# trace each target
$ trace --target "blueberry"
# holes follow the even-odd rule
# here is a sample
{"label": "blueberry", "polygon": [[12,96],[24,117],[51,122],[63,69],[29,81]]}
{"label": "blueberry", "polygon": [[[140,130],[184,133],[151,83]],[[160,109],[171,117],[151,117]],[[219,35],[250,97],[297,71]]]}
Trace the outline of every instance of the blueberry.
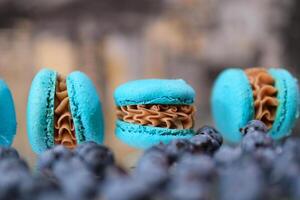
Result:
{"label": "blueberry", "polygon": [[39,176],[39,175],[26,180],[26,183],[22,185],[21,190],[22,199],[26,200],[28,199],[29,200],[38,199],[36,200],[44,199],[48,199],[45,197],[49,196],[52,196],[52,194],[56,194],[58,199],[62,199],[58,197],[61,197],[62,195],[58,183],[47,178],[43,176]]}
{"label": "blueberry", "polygon": [[223,142],[223,139],[221,135],[213,128],[208,126],[204,126],[198,130],[196,135],[191,138],[190,141],[192,143],[193,147],[194,153],[213,153],[218,149],[219,149]]}
{"label": "blueberry", "polygon": [[151,187],[155,188],[160,187],[166,183],[168,176],[169,161],[167,155],[163,152],[159,151],[155,151],[151,150],[153,151],[149,151],[140,158],[138,162],[137,166],[134,171],[134,174],[140,181],[145,183]]}
{"label": "blueberry", "polygon": [[265,180],[263,176],[262,170],[260,168],[253,159],[247,158],[249,157],[245,157],[239,160],[239,162],[235,162],[229,167],[224,168],[219,171],[219,198],[222,200],[242,200],[240,199],[246,200],[263,199],[265,187]]}
{"label": "blueberry", "polygon": [[248,132],[242,139],[241,143],[241,147],[244,151],[249,152],[251,152],[260,148],[273,148],[274,146],[274,142],[272,138],[267,134],[263,132],[259,131],[251,131],[253,132]]}
{"label": "blueberry", "polygon": [[[46,192],[42,194],[37,197],[36,200],[72,200],[70,199],[69,199],[59,192]],[[33,200],[29,198],[28,200]]]}
{"label": "blueberry", "polygon": [[103,190],[102,198],[100,199],[117,200],[150,200],[152,195],[152,192],[146,184],[142,182],[140,182],[140,179],[136,179],[132,177],[124,177],[117,180],[113,181],[112,181],[104,185],[102,190]]}
{"label": "blueberry", "polygon": [[0,199],[18,199],[22,196],[21,191],[22,186],[23,186],[29,182],[31,177],[28,166],[23,160],[13,158],[9,158],[4,160],[0,162],[0,178],[1,176],[0,183]]}
{"label": "blueberry", "polygon": [[90,173],[86,166],[82,161],[82,160],[75,156],[67,159],[59,160],[58,160],[54,163],[52,167],[53,173],[60,181],[64,181],[65,179],[73,176],[80,172],[83,172]]}
{"label": "blueberry", "polygon": [[17,150],[11,147],[0,147],[0,161],[1,159],[12,158],[17,158],[15,159],[19,158],[19,155],[17,151],[15,151]]}
{"label": "blueberry", "polygon": [[268,132],[268,128],[267,127],[262,121],[258,120],[250,120],[252,121],[248,122],[246,126],[240,129],[240,132],[244,135],[246,135],[248,133],[260,131],[259,132],[267,133]]}
{"label": "blueberry", "polygon": [[85,143],[79,146],[75,151],[76,154],[95,175],[102,177],[106,167],[113,165],[115,160],[112,151],[108,148],[102,145],[96,144],[97,143],[88,142],[90,143]]}
{"label": "blueberry", "polygon": [[241,149],[237,147],[232,147],[228,145],[224,145],[226,146],[222,146],[214,155],[214,158],[217,163],[219,166],[228,165],[237,160],[241,157],[242,153]]}
{"label": "blueberry", "polygon": [[84,156],[87,151],[88,151],[92,148],[97,146],[98,144],[92,141],[86,141],[86,142],[79,144],[74,151],[76,155],[83,156]]}
{"label": "blueberry", "polygon": [[172,170],[172,179],[176,179],[181,182],[190,182],[194,181],[199,182],[203,181],[208,182],[206,181],[211,181],[216,174],[216,168],[215,163],[212,158],[206,155],[194,155],[188,154],[190,155],[185,155],[177,164]]}
{"label": "blueberry", "polygon": [[300,139],[298,138],[288,138],[283,145],[282,150],[284,153],[288,153],[288,152],[292,153],[295,157],[296,160],[297,158],[297,160],[300,165]]}
{"label": "blueberry", "polygon": [[295,178],[292,185],[291,184],[291,189],[289,197],[290,195],[291,199],[297,200],[300,199],[300,176],[299,176],[295,177]]}
{"label": "blueberry", "polygon": [[128,176],[128,172],[123,168],[119,166],[115,165],[111,166],[110,166],[106,168],[105,173],[105,181],[107,182],[112,181]]}
{"label": "blueberry", "polygon": [[196,135],[201,134],[208,135],[212,137],[215,141],[216,140],[221,146],[223,142],[223,138],[222,136],[217,130],[212,127],[208,126],[203,126],[203,127],[199,129],[196,133],[198,134]]}
{"label": "blueberry", "polygon": [[52,168],[56,161],[61,160],[68,159],[72,157],[73,155],[73,153],[68,149],[61,145],[58,145],[44,152],[38,157],[37,164],[37,168],[40,172],[48,174],[49,173],[52,171]]}
{"label": "blueberry", "polygon": [[268,174],[273,167],[275,161],[278,156],[278,153],[277,155],[276,150],[269,148],[260,148],[256,150],[253,155],[257,163],[264,169],[266,174]]}
{"label": "blueberry", "polygon": [[167,152],[157,149],[152,148],[148,150],[147,150],[139,160],[137,166],[137,168],[141,168],[147,170],[148,166],[143,163],[149,162],[149,164],[153,163],[153,165],[156,165],[162,168],[163,168],[167,169],[169,166],[168,156],[170,156],[167,154],[171,152]]}
{"label": "blueberry", "polygon": [[290,152],[283,152],[282,154],[275,159],[271,173],[271,178],[272,183],[282,184],[280,185],[285,189],[283,190],[287,190],[290,188],[291,184],[295,177],[298,177],[300,173],[300,166],[296,158],[294,153]]}
{"label": "blueberry", "polygon": [[89,199],[94,199],[96,195],[97,189],[97,183],[95,177],[93,176],[89,173],[82,171],[80,171],[76,173],[71,177],[66,178],[64,181],[61,181],[61,185],[64,195],[70,199],[76,200]]}
{"label": "blueberry", "polygon": [[183,181],[181,182],[172,182],[169,187],[168,191],[168,199],[177,200],[204,200],[211,199],[209,196],[210,191],[206,183],[202,182],[195,182]]}
{"label": "blueberry", "polygon": [[161,153],[165,153],[166,151],[166,146],[168,146],[162,143],[160,143],[158,144],[153,146],[145,150],[143,154],[144,155],[148,153],[157,152]]}
{"label": "blueberry", "polygon": [[0,172],[4,174],[9,173],[15,173],[19,172],[23,173],[27,173],[29,174],[30,172],[28,164],[23,160],[21,159],[10,158],[5,160],[4,160],[0,162]]}
{"label": "blueberry", "polygon": [[165,150],[168,156],[170,163],[174,163],[175,162],[182,156],[187,153],[192,153],[193,148],[192,145],[189,140],[185,139],[174,139],[176,140],[172,140],[169,144],[166,145]]}
{"label": "blueberry", "polygon": [[84,163],[77,157],[73,157],[66,160],[60,160],[55,163],[53,168],[54,176],[58,179],[64,193],[68,198],[73,199],[93,199],[96,193],[96,180],[94,175],[89,171]]}

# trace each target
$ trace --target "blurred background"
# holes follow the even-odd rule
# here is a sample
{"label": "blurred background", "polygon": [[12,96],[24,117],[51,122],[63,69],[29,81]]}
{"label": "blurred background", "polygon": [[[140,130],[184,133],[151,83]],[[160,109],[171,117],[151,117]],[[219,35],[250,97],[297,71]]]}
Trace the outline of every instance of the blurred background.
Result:
{"label": "blurred background", "polygon": [[[138,151],[127,146],[114,137],[115,108],[113,98],[113,91],[120,84],[129,80],[147,78],[183,78],[194,87],[197,93],[196,105],[198,110],[196,128],[206,124],[213,125],[209,107],[210,91],[214,80],[220,71],[228,67],[236,66],[243,67],[259,66],[286,67],[298,78],[300,73],[300,30],[299,26],[300,18],[300,1],[294,0],[251,0],[121,0],[50,0],[0,0],[0,77],[8,83],[14,96],[18,120],[18,131],[14,144],[27,160],[32,161],[36,158],[28,143],[26,129],[26,111],[27,97],[31,82],[34,76],[41,68],[46,67],[54,69],[63,74],[67,74],[74,70],[81,70],[91,77],[95,83],[102,100],[105,113],[106,127],[106,134],[105,143],[115,151],[119,161],[124,165],[131,163]],[[299,121],[295,133],[300,132]]]}

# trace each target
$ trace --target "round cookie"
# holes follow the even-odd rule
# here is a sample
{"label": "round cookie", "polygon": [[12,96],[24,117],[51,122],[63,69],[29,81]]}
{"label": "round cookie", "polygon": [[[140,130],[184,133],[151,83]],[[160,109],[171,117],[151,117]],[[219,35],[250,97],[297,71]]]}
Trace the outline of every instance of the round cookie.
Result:
{"label": "round cookie", "polygon": [[194,107],[192,106],[195,97],[195,93],[192,87],[182,80],[150,79],[131,81],[120,86],[115,90],[114,97],[117,108],[117,112],[118,118],[116,122],[116,129],[115,131],[118,138],[127,144],[134,147],[144,149],[161,142],[166,143],[177,138],[188,138],[194,135],[193,127],[194,119]]}
{"label": "round cookie", "polygon": [[16,116],[14,104],[12,95],[6,83],[2,80],[0,80],[0,122],[1,120],[0,129],[0,145],[3,146],[7,147],[11,145],[13,141],[14,137],[16,133],[17,124],[16,121]]}
{"label": "round cookie", "polygon": [[[216,81],[213,88],[211,101],[213,118],[217,129],[223,134],[224,138],[231,142],[239,142],[242,136],[239,130],[247,124],[250,120],[254,119],[259,115],[258,112],[264,112],[262,111],[258,111],[257,107],[259,103],[256,103],[257,93],[262,93],[261,102],[265,103],[261,109],[265,109],[265,118],[259,120],[268,119],[267,123],[271,123],[269,127],[269,134],[275,139],[281,138],[290,134],[293,127],[299,115],[299,90],[297,80],[287,71],[283,69],[258,69],[263,71],[267,77],[261,77],[256,80],[255,84],[261,84],[257,81],[270,81],[271,77],[274,83],[270,85],[264,84],[259,85],[265,87],[265,89],[259,88],[260,92],[254,91],[258,86],[252,84],[248,75],[244,69],[230,69],[223,71]],[[267,90],[271,88],[271,92]]]}
{"label": "round cookie", "polygon": [[87,141],[93,141],[98,143],[102,143],[104,138],[104,127],[102,109],[101,104],[96,89],[91,81],[84,73],[77,71],[71,73],[66,78],[62,78],[57,72],[47,69],[43,69],[34,78],[29,92],[27,112],[27,129],[29,140],[33,150],[37,153],[40,153],[53,146],[56,144],[62,144],[73,149],[78,144]]}

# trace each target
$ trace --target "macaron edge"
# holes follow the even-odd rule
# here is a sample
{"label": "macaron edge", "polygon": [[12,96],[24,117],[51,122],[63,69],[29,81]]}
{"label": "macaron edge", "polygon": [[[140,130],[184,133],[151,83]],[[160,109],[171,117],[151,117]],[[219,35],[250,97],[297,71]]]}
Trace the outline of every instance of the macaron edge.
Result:
{"label": "macaron edge", "polygon": [[75,127],[75,131],[76,137],[78,144],[82,143],[86,141],[93,141],[97,143],[103,143],[104,137],[104,122],[102,108],[99,96],[93,83],[91,79],[87,75],[82,72],[78,71],[74,71],[67,76],[67,83],[68,93],[70,101],[70,107]]}
{"label": "macaron edge", "polygon": [[299,89],[297,81],[286,69],[270,68],[269,72],[275,80],[275,86],[278,90],[277,97],[280,103],[277,109],[276,113],[276,117],[272,129],[268,132],[274,139],[278,139],[287,136],[291,134],[291,131],[295,124],[296,120],[299,116]]}
{"label": "macaron edge", "polygon": [[[214,84],[212,92],[211,102],[211,106],[212,114],[216,127],[223,136],[227,140],[234,143],[239,142],[243,135],[240,132],[240,128],[244,127],[250,120],[254,118],[254,101],[253,92],[249,81],[243,69],[237,68],[231,68],[223,71],[217,78]],[[234,112],[232,109],[232,107],[237,109]],[[229,123],[232,127],[227,126]]]}
{"label": "macaron edge", "polygon": [[17,124],[16,119],[16,115],[13,97],[8,85],[5,81],[0,79],[0,91],[1,97],[0,97],[2,104],[0,104],[1,109],[0,110],[2,111],[0,114],[1,123],[0,130],[1,135],[0,136],[0,145],[5,146],[7,147],[11,145],[16,134]]}
{"label": "macaron edge", "polygon": [[119,120],[116,120],[116,126],[115,133],[118,138],[130,146],[141,149],[144,149],[161,142],[163,143],[167,143],[174,139],[183,138],[189,138],[196,134],[195,133],[193,129],[180,129],[182,130],[175,129],[171,129],[158,127],[146,126],[135,124],[130,123]]}
{"label": "macaron edge", "polygon": [[34,152],[40,153],[53,146],[54,144],[54,106],[55,92],[56,86],[57,72],[53,70],[47,69],[42,69],[37,73],[32,82],[31,87],[29,92],[27,110],[27,130],[30,143]]}

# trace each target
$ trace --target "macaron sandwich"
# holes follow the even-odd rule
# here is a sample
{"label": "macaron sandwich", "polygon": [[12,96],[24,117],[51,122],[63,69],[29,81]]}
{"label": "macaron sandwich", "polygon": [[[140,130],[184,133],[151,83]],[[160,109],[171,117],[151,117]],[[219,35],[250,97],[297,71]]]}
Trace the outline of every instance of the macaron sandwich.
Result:
{"label": "macaron sandwich", "polygon": [[77,71],[73,72],[66,77],[53,70],[47,69],[43,69],[33,79],[28,98],[27,115],[27,130],[30,143],[34,152],[40,153],[53,146],[61,144],[71,149],[75,147],[79,144],[86,141],[93,141],[97,143],[102,143],[104,135],[103,117],[101,104],[95,87],[92,82],[84,73]]}
{"label": "macaron sandwich", "polygon": [[118,138],[129,145],[133,147],[144,149],[160,142],[167,143],[171,140],[177,138],[188,138],[194,135],[194,130],[193,132],[195,107],[193,105],[195,93],[192,87],[182,80],[150,79],[146,79],[144,80],[139,80],[131,81],[119,86],[115,91],[114,96],[116,107],[117,116],[115,132]]}
{"label": "macaron sandwich", "polygon": [[2,80],[0,80],[0,146],[4,146],[7,147],[11,145],[13,141],[14,137],[16,133],[16,129],[17,125],[16,120],[16,116],[14,104],[12,95],[9,88],[6,83]]}
{"label": "macaron sandwich", "polygon": [[272,138],[277,139],[282,138],[289,135],[299,115],[299,90],[297,81],[287,70],[276,68],[272,69],[260,68],[250,68],[245,70],[239,69],[229,69],[224,71],[217,79],[213,88],[211,101],[213,118],[217,128],[223,135],[226,140],[233,142],[238,142],[242,136],[240,129],[246,125],[250,121],[254,119],[264,122],[268,128],[268,133]]}

